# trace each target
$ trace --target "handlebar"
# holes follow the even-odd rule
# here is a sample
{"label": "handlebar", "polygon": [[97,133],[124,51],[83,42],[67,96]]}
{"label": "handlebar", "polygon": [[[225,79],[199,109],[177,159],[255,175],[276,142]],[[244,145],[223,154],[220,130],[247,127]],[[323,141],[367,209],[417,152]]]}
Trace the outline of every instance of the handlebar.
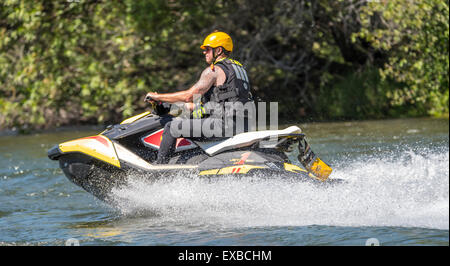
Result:
{"label": "handlebar", "polygon": [[146,96],[144,100],[144,102],[148,102],[151,106],[152,112],[160,116],[169,113],[171,105],[172,104],[164,103],[159,101],[155,101],[154,99],[149,96]]}
{"label": "handlebar", "polygon": [[154,102],[153,98],[150,97],[152,96],[147,95],[144,100],[144,102]]}

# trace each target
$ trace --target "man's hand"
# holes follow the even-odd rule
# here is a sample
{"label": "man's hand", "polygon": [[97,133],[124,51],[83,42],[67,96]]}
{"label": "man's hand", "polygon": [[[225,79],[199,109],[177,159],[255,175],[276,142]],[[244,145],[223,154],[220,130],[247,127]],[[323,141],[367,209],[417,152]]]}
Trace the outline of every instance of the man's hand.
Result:
{"label": "man's hand", "polygon": [[158,93],[154,92],[150,92],[146,94],[144,101],[147,102],[157,101]]}
{"label": "man's hand", "polygon": [[187,110],[192,111],[194,110],[195,106],[195,104],[190,102],[191,103],[185,103],[184,106]]}

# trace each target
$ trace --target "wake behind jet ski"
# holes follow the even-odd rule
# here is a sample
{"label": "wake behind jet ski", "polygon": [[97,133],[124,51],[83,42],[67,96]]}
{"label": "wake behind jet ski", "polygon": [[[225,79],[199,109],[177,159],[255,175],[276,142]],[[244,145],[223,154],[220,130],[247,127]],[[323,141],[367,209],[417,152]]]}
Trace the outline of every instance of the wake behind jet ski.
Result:
{"label": "wake behind jet ski", "polygon": [[[274,176],[319,182],[325,182],[331,173],[332,169],[316,156],[306,141],[305,136],[297,126],[292,126],[282,130],[273,130],[246,132],[227,138],[206,139],[186,138],[178,138],[175,151],[167,164],[161,165],[153,163],[156,159],[164,128],[163,121],[171,118],[169,105],[159,103],[152,111],[145,112],[125,120],[119,124],[109,126],[99,134],[65,142],[55,146],[48,151],[48,157],[53,160],[58,160],[61,168],[69,180],[100,199],[108,201],[108,194],[112,188],[126,185],[128,177],[140,176],[152,180],[185,173],[202,177],[222,177],[228,175],[243,177],[248,176]],[[300,149],[298,158],[303,167],[293,164],[285,153],[291,150],[296,146]]]}

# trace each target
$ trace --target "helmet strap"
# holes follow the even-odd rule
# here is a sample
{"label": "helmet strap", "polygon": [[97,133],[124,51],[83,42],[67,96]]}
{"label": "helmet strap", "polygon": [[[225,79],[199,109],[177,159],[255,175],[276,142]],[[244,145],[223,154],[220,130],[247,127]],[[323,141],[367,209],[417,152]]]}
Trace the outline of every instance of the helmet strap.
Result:
{"label": "helmet strap", "polygon": [[215,63],[218,57],[222,55],[223,53],[223,46],[221,52],[217,55],[215,55],[215,51],[217,48],[218,47],[214,48],[213,47],[212,53],[213,51],[213,60],[214,58],[213,62]]}

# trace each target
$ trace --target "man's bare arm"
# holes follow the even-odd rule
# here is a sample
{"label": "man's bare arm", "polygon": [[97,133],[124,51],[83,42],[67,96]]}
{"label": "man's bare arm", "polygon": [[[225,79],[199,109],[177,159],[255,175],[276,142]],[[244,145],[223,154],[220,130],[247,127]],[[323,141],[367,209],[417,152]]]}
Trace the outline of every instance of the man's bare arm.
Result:
{"label": "man's bare arm", "polygon": [[199,80],[190,89],[178,92],[173,93],[169,93],[159,94],[150,92],[146,95],[157,101],[172,103],[179,102],[192,102],[195,95],[202,95],[208,91],[215,82],[217,77],[217,72],[212,71],[209,67],[203,71]]}

